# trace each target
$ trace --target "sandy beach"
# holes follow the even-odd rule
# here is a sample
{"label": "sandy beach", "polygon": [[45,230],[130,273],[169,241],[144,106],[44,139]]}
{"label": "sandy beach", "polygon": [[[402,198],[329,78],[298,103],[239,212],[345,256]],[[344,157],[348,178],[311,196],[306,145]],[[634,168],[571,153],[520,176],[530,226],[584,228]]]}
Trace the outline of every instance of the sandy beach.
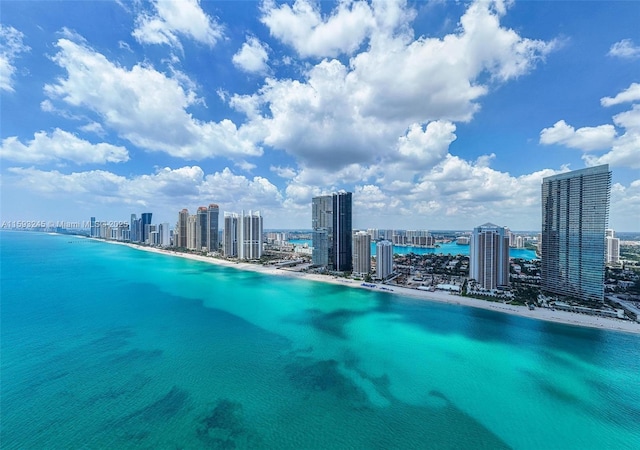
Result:
{"label": "sandy beach", "polygon": [[243,262],[230,261],[222,259],[178,252],[170,250],[114,241],[100,241],[104,242],[127,246],[139,250],[178,257],[217,265],[258,272],[275,276],[285,276],[320,282],[337,284],[349,287],[383,292],[428,301],[478,308],[535,319],[578,326],[640,334],[640,323],[631,321],[600,317],[542,308],[531,310],[524,306],[511,305],[466,297],[441,291],[425,291],[395,286],[384,286],[392,290],[381,290],[379,284],[377,288],[365,287],[359,281],[325,275],[304,273],[268,266]]}

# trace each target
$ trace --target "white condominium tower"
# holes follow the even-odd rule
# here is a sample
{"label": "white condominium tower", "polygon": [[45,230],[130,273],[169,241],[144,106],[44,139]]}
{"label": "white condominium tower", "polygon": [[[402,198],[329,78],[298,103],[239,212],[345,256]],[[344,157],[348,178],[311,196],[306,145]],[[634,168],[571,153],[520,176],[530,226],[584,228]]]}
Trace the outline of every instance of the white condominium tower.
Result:
{"label": "white condominium tower", "polygon": [[376,278],[382,280],[386,279],[390,275],[393,273],[393,245],[389,240],[379,241],[376,245]]}
{"label": "white condominium tower", "polygon": [[610,263],[617,264],[620,260],[620,242],[619,238],[616,238],[614,230],[608,229],[606,232],[606,263]]}
{"label": "white condominium tower", "polygon": [[353,235],[353,273],[364,276],[368,275],[371,269],[371,237],[366,231],[359,231]]}
{"label": "white condominium tower", "polygon": [[470,278],[475,279],[478,284],[483,288],[488,290],[495,289],[499,286],[505,286],[509,284],[509,238],[508,229],[491,223],[487,223],[478,227],[474,228],[470,244]]}
{"label": "white condominium tower", "polygon": [[241,259],[258,259],[262,256],[263,238],[263,219],[258,211],[254,212],[250,211],[246,216],[243,210],[242,212],[238,234],[238,257]]}

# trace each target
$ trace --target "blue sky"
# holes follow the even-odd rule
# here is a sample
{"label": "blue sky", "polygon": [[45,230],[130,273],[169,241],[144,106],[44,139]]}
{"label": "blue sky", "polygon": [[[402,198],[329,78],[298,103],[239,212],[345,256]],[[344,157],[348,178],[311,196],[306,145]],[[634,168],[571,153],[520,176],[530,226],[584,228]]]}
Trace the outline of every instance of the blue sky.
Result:
{"label": "blue sky", "polygon": [[165,2],[2,1],[0,63],[1,220],[123,220],[133,213],[154,212],[154,221],[175,223],[179,209],[218,203],[222,211],[261,210],[267,228],[310,228],[311,197],[343,189],[354,192],[354,227],[363,228],[432,229],[469,229],[488,221],[519,230],[540,229],[540,187],[543,176],[608,163],[613,174],[610,226],[620,231],[638,231],[640,209],[640,2],[570,1],[489,2],[417,1],[272,2],[184,1]]}

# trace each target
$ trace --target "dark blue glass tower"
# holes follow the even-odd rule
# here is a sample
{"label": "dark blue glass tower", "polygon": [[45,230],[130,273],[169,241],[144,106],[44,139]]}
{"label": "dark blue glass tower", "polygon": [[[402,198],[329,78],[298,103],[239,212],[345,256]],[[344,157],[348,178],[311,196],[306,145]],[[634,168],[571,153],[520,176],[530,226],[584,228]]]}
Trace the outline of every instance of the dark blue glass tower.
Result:
{"label": "dark blue glass tower", "polygon": [[141,229],[140,242],[145,243],[148,237],[147,235],[148,229],[145,225],[150,225],[152,220],[152,213],[142,213],[141,216]]}

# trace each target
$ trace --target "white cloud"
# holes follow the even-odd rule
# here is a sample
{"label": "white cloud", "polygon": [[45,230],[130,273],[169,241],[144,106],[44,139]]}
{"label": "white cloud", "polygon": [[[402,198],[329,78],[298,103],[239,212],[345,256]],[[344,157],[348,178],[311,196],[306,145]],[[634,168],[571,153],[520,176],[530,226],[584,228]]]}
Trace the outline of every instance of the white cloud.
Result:
{"label": "white cloud", "polygon": [[148,65],[138,64],[129,70],[110,62],[106,57],[87,46],[67,39],[60,39],[57,43],[59,51],[52,59],[67,72],[66,78],[58,78],[55,83],[45,85],[45,93],[52,99],[60,99],[70,106],[85,108],[99,115],[105,127],[115,130],[121,137],[142,148],[151,151],[163,151],[175,157],[198,160],[209,157],[224,156],[231,158],[262,155],[262,150],[254,145],[232,121],[225,119],[218,123],[200,121],[187,112],[187,107],[201,102],[194,90],[194,84],[179,72],[170,77]]}
{"label": "white cloud", "polygon": [[34,139],[25,144],[21,143],[16,136],[3,139],[0,149],[0,154],[3,159],[24,163],[42,164],[52,162],[71,161],[77,164],[102,164],[110,162],[125,162],[130,159],[126,148],[105,143],[93,144],[70,133],[56,128],[51,134],[41,131],[34,134]]}
{"label": "white cloud", "polygon": [[47,171],[30,168],[8,168],[9,177],[15,177],[10,181],[15,185],[34,193],[48,197],[54,197],[59,200],[70,199],[78,204],[94,204],[98,201],[124,206],[128,212],[132,206],[153,208],[156,213],[167,215],[169,211],[177,213],[183,208],[194,208],[208,201],[218,203],[222,210],[234,211],[238,208],[243,209],[263,210],[268,217],[273,217],[278,214],[282,215],[282,196],[276,187],[263,177],[248,178],[235,174],[228,168],[208,175],[198,166],[186,166],[177,169],[161,168],[154,173],[125,177],[108,171],[96,170],[64,174],[57,170]]}
{"label": "white cloud", "polygon": [[614,167],[626,167],[634,169],[640,169],[640,104],[634,104],[631,110],[618,114],[612,118],[617,127],[625,129],[625,132],[614,141],[611,147],[610,151],[600,156],[588,155],[582,156],[588,166],[593,166],[603,164],[609,164]]}
{"label": "white cloud", "polygon": [[[640,168],[640,104],[633,104],[631,110],[623,112],[613,116],[613,125],[608,124],[595,127],[586,127],[576,130],[563,120],[558,121],[553,127],[543,129],[540,134],[540,143],[545,145],[558,144],[579,149],[588,152],[607,149],[607,153],[599,155],[589,154],[584,154],[582,158],[588,166],[608,164],[614,167]],[[606,107],[618,104],[640,100],[640,84],[632,83],[629,88],[619,93],[614,97],[605,97],[601,99],[601,104]],[[617,133],[615,127],[625,131],[621,134]]]}
{"label": "white cloud", "polygon": [[540,134],[540,143],[546,145],[559,144],[586,151],[601,150],[610,147],[613,143],[616,137],[616,131],[613,125],[603,125],[595,127],[585,127],[577,129],[567,124],[564,120],[560,120],[553,125],[553,127],[543,129]]}
{"label": "white cloud", "polygon": [[640,211],[640,179],[636,179],[627,186],[617,183],[613,184],[611,190],[610,219],[610,226],[618,231],[637,231],[638,217],[638,211]]}
{"label": "white cloud", "polygon": [[449,145],[457,138],[454,133],[456,128],[454,124],[444,121],[435,121],[429,123],[423,131],[423,127],[418,124],[413,124],[408,131],[406,135],[398,139],[398,150],[405,162],[415,169],[429,168],[444,158],[448,154]]}
{"label": "white cloud", "polygon": [[609,50],[608,55],[623,58],[632,59],[640,57],[640,46],[635,45],[631,39],[624,39],[620,41],[613,44]]}
{"label": "white cloud", "polygon": [[31,48],[23,43],[24,34],[10,26],[0,25],[0,91],[14,92],[14,77],[16,70],[14,63],[16,58],[22,53],[28,52]]}
{"label": "white cloud", "polygon": [[91,122],[78,128],[84,132],[88,132],[93,133],[100,136],[104,136],[106,134],[104,129],[103,129],[102,125],[96,122]]}
{"label": "white cloud", "polygon": [[144,12],[139,15],[136,20],[136,28],[132,34],[140,43],[155,44],[164,44],[181,48],[180,41],[178,35],[182,35],[201,43],[213,47],[223,35],[222,27],[202,10],[199,0],[154,0],[153,4],[155,9],[155,15]]}
{"label": "white cloud", "polygon": [[614,97],[605,97],[601,99],[601,106],[607,107],[623,103],[636,101],[640,101],[640,83],[631,83],[631,85],[625,90],[619,93]]}
{"label": "white cloud", "polygon": [[240,50],[232,58],[233,63],[243,71],[251,73],[265,73],[268,69],[267,61],[269,57],[268,55],[267,46],[254,37],[248,37],[246,42],[242,46]]}
{"label": "white cloud", "polygon": [[268,27],[272,36],[293,47],[301,57],[335,57],[342,53],[350,54],[357,50],[374,24],[373,12],[367,3],[362,1],[348,2],[340,2],[330,16],[323,18],[318,6],[307,0],[296,0],[292,6],[285,4],[278,6],[272,1],[265,1],[262,6],[262,14],[261,21]]}
{"label": "white cloud", "polygon": [[[496,83],[501,83],[525,74],[554,47],[555,43],[527,39],[520,36],[514,31],[500,26],[500,17],[505,11],[503,3],[472,3],[461,19],[459,30],[442,38],[414,38],[409,25],[413,15],[403,2],[374,2],[372,8],[362,2],[340,3],[326,19],[307,2],[298,1],[293,7],[285,5],[277,8],[271,3],[265,3],[265,17],[287,17],[278,23],[278,30],[290,30],[280,38],[287,42],[339,17],[351,14],[360,7],[374,18],[368,32],[369,45],[366,50],[352,56],[348,65],[336,59],[325,59],[307,69],[302,80],[269,78],[256,94],[248,96],[233,95],[229,104],[247,115],[248,121],[244,129],[255,139],[275,148],[284,150],[296,158],[301,165],[336,170],[354,163],[367,165],[388,157],[396,149],[398,141],[414,123],[425,124],[435,121],[468,121],[479,108],[478,100]],[[341,38],[344,45],[319,45],[323,51],[297,49],[304,54],[328,55],[358,48],[350,45],[350,39]]]}
{"label": "white cloud", "polygon": [[294,177],[296,175],[296,171],[290,167],[271,166],[269,170],[273,172],[277,175],[282,178],[290,179]]}

